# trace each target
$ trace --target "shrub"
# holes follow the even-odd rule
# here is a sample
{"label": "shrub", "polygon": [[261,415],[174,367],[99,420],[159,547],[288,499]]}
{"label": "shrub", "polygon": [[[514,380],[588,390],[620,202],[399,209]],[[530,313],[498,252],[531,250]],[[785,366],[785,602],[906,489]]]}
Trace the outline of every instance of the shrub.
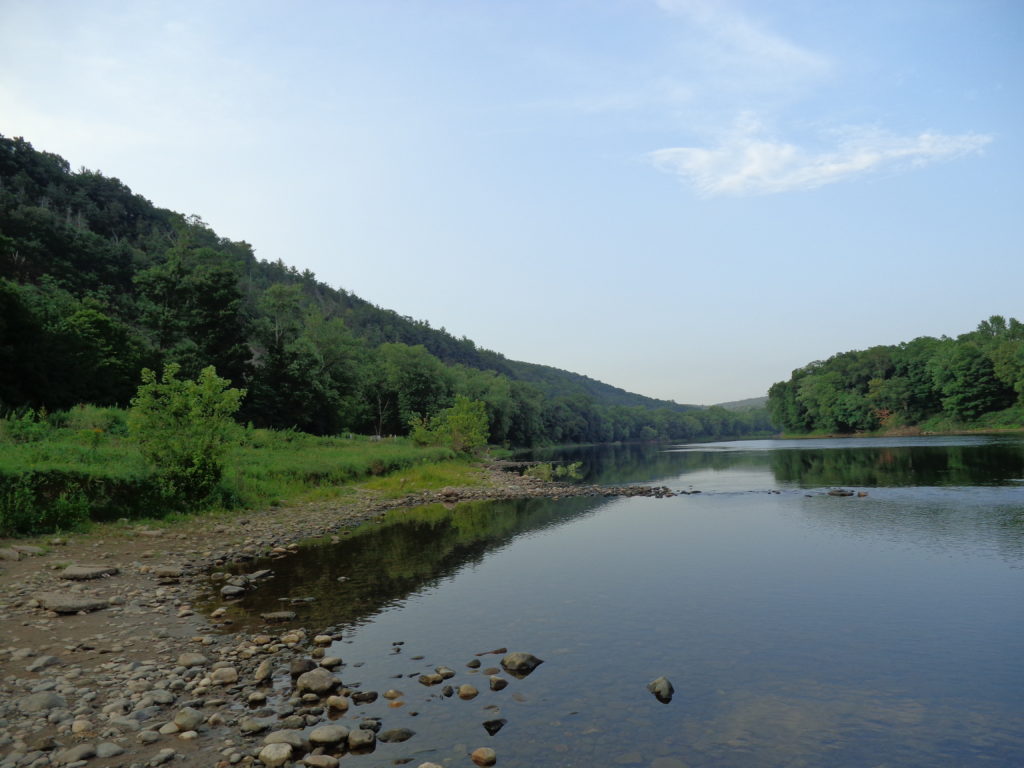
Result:
{"label": "shrub", "polygon": [[237,426],[232,419],[240,404],[245,391],[228,387],[230,381],[218,377],[212,365],[203,370],[195,382],[177,379],[178,364],[168,364],[159,380],[152,370],[142,369],[142,382],[132,403],[129,421],[131,433],[138,443],[141,453],[154,472],[165,499],[170,503],[187,508],[201,507],[214,501],[223,472],[223,459]]}

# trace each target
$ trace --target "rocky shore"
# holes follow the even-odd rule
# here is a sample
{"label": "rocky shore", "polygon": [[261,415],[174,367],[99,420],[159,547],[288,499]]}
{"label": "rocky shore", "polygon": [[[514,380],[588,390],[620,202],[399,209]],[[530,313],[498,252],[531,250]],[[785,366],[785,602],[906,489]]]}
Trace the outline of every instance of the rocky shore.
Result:
{"label": "rocky shore", "polygon": [[[491,467],[480,484],[383,500],[364,493],[351,499],[214,517],[196,517],[178,525],[151,529],[129,524],[100,526],[90,534],[31,542],[0,542],[0,768],[66,766],[143,768],[163,764],[197,766],[263,766],[300,765],[333,768],[341,756],[373,752],[379,744],[402,744],[416,734],[408,725],[416,703],[391,681],[369,681],[358,689],[345,685],[344,661],[334,653],[341,635],[331,627],[296,627],[288,614],[265,616],[266,628],[257,632],[231,632],[216,626],[222,610],[205,615],[192,606],[213,577],[244,590],[257,573],[241,578],[224,572],[263,555],[289,557],[305,539],[334,535],[394,508],[475,500],[579,496],[674,496],[679,491],[641,486],[612,487],[547,483]],[[497,649],[493,658],[419,660],[431,669],[401,683],[407,690],[429,690],[429,696],[469,700],[484,692],[498,692],[530,673],[523,656]],[[491,765],[498,758],[489,747],[469,745],[462,754],[439,756],[437,765]],[[505,724],[497,717],[483,724],[489,733]],[[395,759],[429,768],[436,764],[403,757]]]}

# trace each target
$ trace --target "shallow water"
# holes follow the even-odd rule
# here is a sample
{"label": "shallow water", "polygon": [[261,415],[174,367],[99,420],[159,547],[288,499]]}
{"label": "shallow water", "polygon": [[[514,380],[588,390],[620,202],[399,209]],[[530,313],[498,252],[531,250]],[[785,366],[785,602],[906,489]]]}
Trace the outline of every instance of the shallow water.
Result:
{"label": "shallow water", "polygon": [[[941,766],[1024,765],[1024,440],[971,437],[954,439],[766,441],[685,446],[604,448],[546,457],[583,460],[590,482],[646,482],[703,493],[669,498],[580,498],[473,504],[398,512],[358,530],[337,545],[325,545],[268,565],[277,575],[240,605],[252,615],[279,608],[283,599],[313,597],[298,608],[303,627],[342,629],[346,638],[329,652],[344,657],[343,680],[381,691],[392,686],[406,693],[398,710],[380,700],[350,713],[382,716],[385,729],[405,726],[417,731],[413,740],[342,760],[369,767],[406,759],[467,766],[466,753],[479,745],[496,748],[500,766]],[[463,666],[474,654],[503,646],[533,653],[546,661],[534,673],[499,692],[488,691],[486,676]],[[459,672],[451,683],[473,683],[482,693],[473,701],[446,699],[410,678],[443,663]],[[677,695],[662,705],[644,687],[659,674],[671,678]],[[839,485],[868,491],[864,498],[827,496],[823,491]],[[480,724],[496,717],[509,722],[493,737]]]}

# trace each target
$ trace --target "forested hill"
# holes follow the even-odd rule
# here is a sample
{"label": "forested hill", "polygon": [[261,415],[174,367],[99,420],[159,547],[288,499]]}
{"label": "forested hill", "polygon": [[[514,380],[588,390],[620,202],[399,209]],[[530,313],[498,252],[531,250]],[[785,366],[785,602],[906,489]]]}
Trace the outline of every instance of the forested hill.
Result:
{"label": "forested hill", "polygon": [[257,259],[250,244],[221,238],[199,218],[159,208],[115,178],[84,169],[73,172],[61,156],[35,150],[27,140],[0,138],[0,408],[66,408],[77,403],[126,404],[137,387],[140,369],[176,362],[189,377],[208,365],[248,391],[242,416],[259,426],[292,427],[322,433],[351,430],[404,433],[413,414],[430,415],[460,393],[487,402],[492,440],[517,444],[730,434],[767,429],[765,418],[714,413],[634,394],[572,372],[508,359],[492,351],[318,281],[312,272]]}
{"label": "forested hill", "polygon": [[917,426],[925,430],[943,431],[965,427],[1024,427],[1024,323],[996,315],[982,321],[974,331],[952,338],[922,337],[896,345],[845,352],[793,371],[791,379],[774,384],[769,391],[769,408],[775,424],[792,433],[826,432],[847,433]]}

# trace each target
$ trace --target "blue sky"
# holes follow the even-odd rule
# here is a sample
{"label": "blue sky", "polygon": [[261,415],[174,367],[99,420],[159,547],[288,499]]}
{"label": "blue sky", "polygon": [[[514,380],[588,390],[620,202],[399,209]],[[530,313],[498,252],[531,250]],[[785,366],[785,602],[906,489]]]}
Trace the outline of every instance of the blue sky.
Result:
{"label": "blue sky", "polygon": [[0,131],[117,178],[158,205],[199,215],[223,236],[252,242],[258,256],[313,270],[323,281],[512,357],[567,368],[646,395],[705,404],[759,395],[798,366],[850,349],[967,331],[992,313],[1024,318],[1024,45],[1024,2],[983,0],[867,1],[609,0],[362,2],[0,2]]}

